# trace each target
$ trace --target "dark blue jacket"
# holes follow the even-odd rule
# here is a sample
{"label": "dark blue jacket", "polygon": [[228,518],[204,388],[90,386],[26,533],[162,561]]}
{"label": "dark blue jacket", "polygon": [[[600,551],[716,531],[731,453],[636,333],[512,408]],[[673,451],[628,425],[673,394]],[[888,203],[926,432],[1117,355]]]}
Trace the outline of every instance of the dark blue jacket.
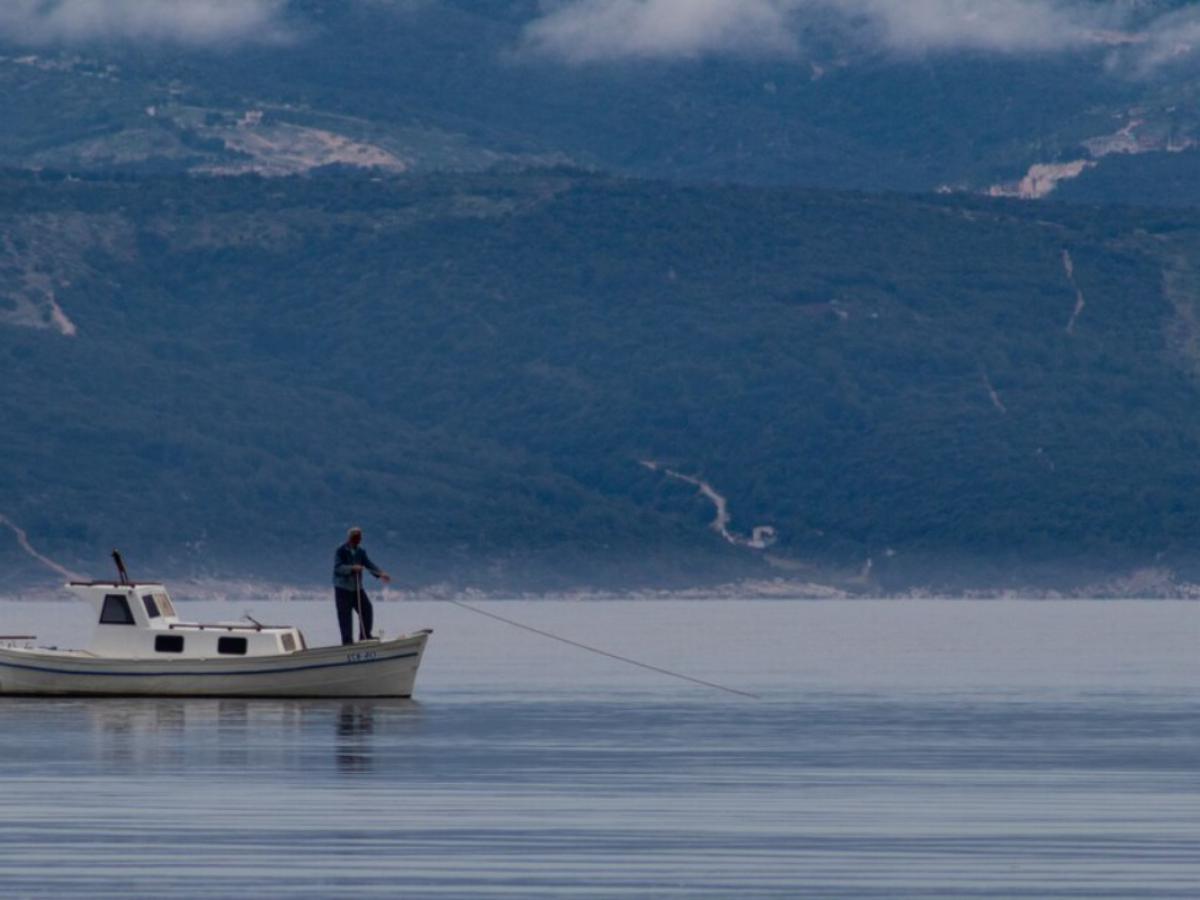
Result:
{"label": "dark blue jacket", "polygon": [[364,548],[360,545],[355,549],[347,542],[338,548],[335,554],[333,574],[333,585],[337,588],[352,591],[356,590],[357,584],[356,574],[352,570],[352,566],[357,565],[363,566],[365,570],[371,572],[375,577],[379,577],[381,570],[369,558]]}

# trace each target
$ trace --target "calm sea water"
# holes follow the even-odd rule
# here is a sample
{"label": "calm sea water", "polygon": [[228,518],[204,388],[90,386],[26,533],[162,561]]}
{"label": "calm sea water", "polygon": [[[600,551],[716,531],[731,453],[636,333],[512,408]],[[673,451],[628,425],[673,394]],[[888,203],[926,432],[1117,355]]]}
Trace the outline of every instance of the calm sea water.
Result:
{"label": "calm sea water", "polygon": [[[1200,897],[1200,604],[1167,602],[654,602],[492,602],[479,605],[543,629],[759,695],[754,701],[676,682],[437,603],[380,603],[378,617],[387,631],[435,628],[414,701],[360,702],[197,700],[0,700],[0,897],[118,897],[749,897]],[[78,647],[91,626],[83,605],[4,602],[2,632],[32,630],[44,641]],[[249,607],[257,619],[302,624],[312,643],[334,639],[333,604],[266,602]],[[245,605],[185,601],[181,613],[193,619],[237,618]]]}

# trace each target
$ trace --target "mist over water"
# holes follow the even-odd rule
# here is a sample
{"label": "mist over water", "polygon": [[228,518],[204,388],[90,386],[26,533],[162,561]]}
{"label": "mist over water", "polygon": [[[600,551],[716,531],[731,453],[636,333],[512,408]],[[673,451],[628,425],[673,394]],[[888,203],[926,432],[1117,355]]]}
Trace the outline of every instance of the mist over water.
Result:
{"label": "mist over water", "polygon": [[[6,699],[0,702],[0,891],[7,896],[323,896],[340,895],[612,897],[1193,897],[1200,893],[1200,660],[1200,604],[1177,602],[511,602],[482,603],[488,609],[554,633],[762,696],[745,701],[636,669],[437,603],[378,603],[377,618],[387,632],[435,628],[413,701],[323,701]],[[79,646],[91,626],[86,606],[8,602],[3,630],[38,632],[40,641]],[[259,621],[299,623],[314,645],[336,634],[332,603],[251,603]],[[200,619],[237,618],[244,604],[184,601],[181,614]]]}

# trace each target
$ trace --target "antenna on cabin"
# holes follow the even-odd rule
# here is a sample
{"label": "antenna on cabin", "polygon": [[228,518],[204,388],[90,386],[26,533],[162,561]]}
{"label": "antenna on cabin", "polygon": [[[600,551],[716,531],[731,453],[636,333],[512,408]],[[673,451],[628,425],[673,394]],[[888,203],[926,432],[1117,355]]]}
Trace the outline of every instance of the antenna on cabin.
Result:
{"label": "antenna on cabin", "polygon": [[120,583],[124,585],[129,585],[131,583],[119,550],[114,549],[111,554],[118,571],[120,578]]}

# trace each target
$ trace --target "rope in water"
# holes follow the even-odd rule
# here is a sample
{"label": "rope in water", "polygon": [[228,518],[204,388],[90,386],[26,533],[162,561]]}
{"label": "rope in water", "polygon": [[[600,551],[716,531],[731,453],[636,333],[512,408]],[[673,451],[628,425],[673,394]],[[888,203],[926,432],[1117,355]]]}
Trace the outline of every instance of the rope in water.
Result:
{"label": "rope in water", "polygon": [[662,668],[581,643],[491,612],[486,611],[457,600],[446,598],[450,603],[472,612],[529,632],[585,650],[592,653],[661,674],[731,694],[758,700],[758,695]]}

